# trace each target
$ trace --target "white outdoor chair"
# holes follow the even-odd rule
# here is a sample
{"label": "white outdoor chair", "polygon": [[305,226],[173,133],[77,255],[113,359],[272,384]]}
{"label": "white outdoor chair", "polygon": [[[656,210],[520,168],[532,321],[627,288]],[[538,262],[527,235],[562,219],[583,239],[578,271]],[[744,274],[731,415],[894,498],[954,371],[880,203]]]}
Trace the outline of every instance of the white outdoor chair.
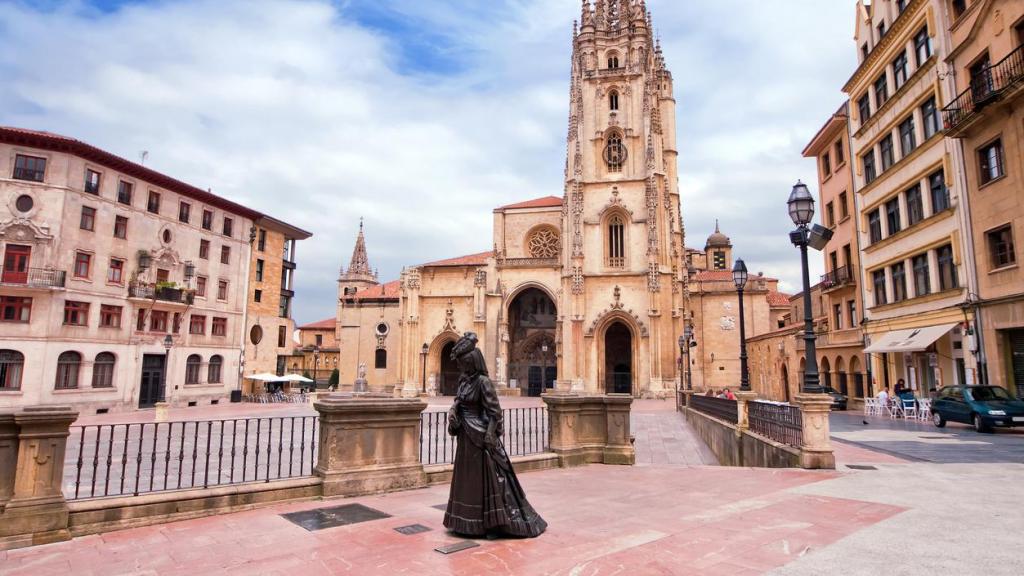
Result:
{"label": "white outdoor chair", "polygon": [[901,400],[900,402],[902,405],[902,415],[904,419],[918,419],[917,400],[915,399],[911,399],[909,400]]}
{"label": "white outdoor chair", "polygon": [[887,410],[890,418],[895,419],[900,417],[902,413],[902,404],[898,398],[889,398],[887,402]]}
{"label": "white outdoor chair", "polygon": [[918,399],[918,418],[921,420],[931,420],[931,413],[930,409],[931,399]]}
{"label": "white outdoor chair", "polygon": [[879,402],[877,398],[866,398],[864,401],[864,415],[867,416],[877,415],[880,411]]}

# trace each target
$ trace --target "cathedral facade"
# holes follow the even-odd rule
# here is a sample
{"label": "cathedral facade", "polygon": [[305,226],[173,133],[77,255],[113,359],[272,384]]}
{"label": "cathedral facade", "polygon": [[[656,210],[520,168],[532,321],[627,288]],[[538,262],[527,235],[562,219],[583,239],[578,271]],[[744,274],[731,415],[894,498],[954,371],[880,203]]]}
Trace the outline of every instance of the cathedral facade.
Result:
{"label": "cathedral facade", "polygon": [[[578,28],[574,25],[564,193],[496,208],[493,214],[493,249],[482,253],[406,267],[398,280],[381,284],[370,268],[362,226],[351,262],[339,278],[338,328],[341,382],[352,382],[364,368],[371,389],[416,393],[454,394],[458,370],[450,359],[451,348],[462,332],[476,331],[491,374],[502,394],[537,395],[554,388],[589,393],[619,392],[646,397],[664,397],[677,387],[682,366],[677,340],[688,320],[689,280],[708,266],[705,258],[695,266],[692,251],[686,251],[678,185],[673,79],[652,33],[651,18],[643,0],[585,0]],[[738,358],[738,339],[728,354]],[[703,364],[694,359],[699,379]]]}

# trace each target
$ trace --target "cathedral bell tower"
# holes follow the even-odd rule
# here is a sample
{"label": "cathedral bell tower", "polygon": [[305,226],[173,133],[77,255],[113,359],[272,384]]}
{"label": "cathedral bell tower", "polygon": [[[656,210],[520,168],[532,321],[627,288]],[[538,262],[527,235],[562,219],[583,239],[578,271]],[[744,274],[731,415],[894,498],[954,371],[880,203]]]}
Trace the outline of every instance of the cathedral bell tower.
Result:
{"label": "cathedral bell tower", "polygon": [[[626,378],[634,395],[659,395],[672,388],[677,374],[675,338],[681,333],[684,302],[683,233],[678,188],[673,81],[652,30],[652,20],[644,0],[583,0],[579,25],[574,24],[563,217],[563,321],[571,324],[563,355],[566,376],[585,383],[595,379],[598,391],[624,391]],[[616,323],[616,339],[605,341],[605,333]]]}
{"label": "cathedral bell tower", "polygon": [[360,219],[359,230],[348,270],[341,268],[339,272],[339,298],[353,295],[358,291],[379,284],[377,274],[371,270],[369,265],[365,240],[362,219]]}

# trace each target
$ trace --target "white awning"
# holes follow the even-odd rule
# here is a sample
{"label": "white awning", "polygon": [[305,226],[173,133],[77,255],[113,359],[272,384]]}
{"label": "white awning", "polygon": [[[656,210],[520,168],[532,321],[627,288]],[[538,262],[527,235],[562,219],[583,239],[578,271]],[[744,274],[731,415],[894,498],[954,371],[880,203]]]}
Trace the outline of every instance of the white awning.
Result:
{"label": "white awning", "polygon": [[922,351],[957,325],[956,323],[914,329],[898,330],[886,333],[880,337],[869,346],[864,349],[864,353],[903,352],[913,352]]}

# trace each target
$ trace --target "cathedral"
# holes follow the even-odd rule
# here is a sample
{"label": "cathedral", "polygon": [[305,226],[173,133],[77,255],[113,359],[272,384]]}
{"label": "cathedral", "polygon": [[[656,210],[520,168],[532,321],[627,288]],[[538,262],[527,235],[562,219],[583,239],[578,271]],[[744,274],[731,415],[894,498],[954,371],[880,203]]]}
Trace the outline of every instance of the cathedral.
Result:
{"label": "cathedral", "polygon": [[[574,24],[564,193],[495,208],[492,251],[405,267],[398,280],[382,283],[370,266],[362,224],[349,266],[340,273],[337,319],[342,384],[352,382],[363,372],[371,389],[405,395],[455,393],[458,371],[449,353],[462,332],[476,331],[493,380],[502,394],[535,396],[554,389],[584,393],[628,393],[642,398],[671,396],[684,370],[678,339],[687,321],[694,325],[698,345],[689,352],[694,385],[734,386],[738,381],[739,340],[732,306],[737,294],[722,283],[732,265],[731,243],[717,228],[702,250],[686,249],[678,184],[673,79],[652,32],[651,16],[642,0],[584,0],[580,22]],[[748,291],[748,327],[759,323],[772,330],[771,297],[776,281],[752,274]]]}

